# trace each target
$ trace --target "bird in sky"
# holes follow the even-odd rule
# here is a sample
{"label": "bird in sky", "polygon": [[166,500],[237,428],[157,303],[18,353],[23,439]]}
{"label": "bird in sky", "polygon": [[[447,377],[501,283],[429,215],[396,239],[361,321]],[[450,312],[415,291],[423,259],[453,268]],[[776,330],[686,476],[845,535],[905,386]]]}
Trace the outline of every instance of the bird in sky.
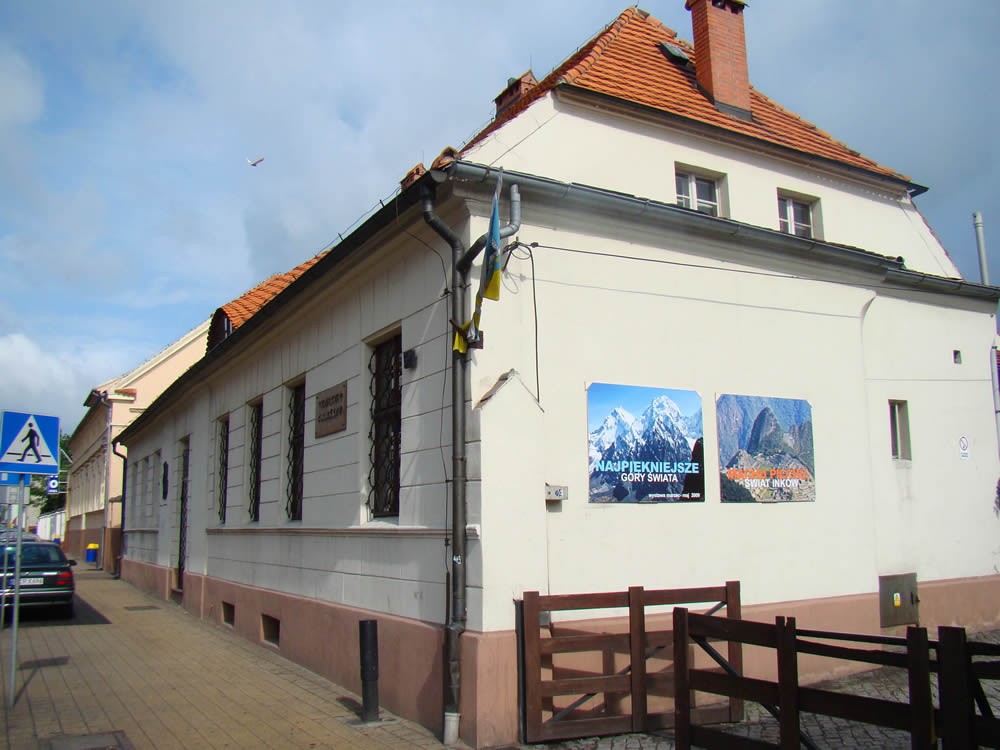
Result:
{"label": "bird in sky", "polygon": [[255,167],[261,163],[264,159],[264,157],[260,157],[253,161],[249,159],[247,159],[248,164],[251,166]]}

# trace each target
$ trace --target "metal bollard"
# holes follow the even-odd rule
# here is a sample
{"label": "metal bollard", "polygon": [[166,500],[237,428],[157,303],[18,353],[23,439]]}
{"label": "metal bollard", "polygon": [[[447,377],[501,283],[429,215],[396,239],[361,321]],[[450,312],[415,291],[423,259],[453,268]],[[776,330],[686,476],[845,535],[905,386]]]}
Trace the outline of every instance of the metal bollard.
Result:
{"label": "metal bollard", "polygon": [[360,620],[359,625],[360,657],[363,708],[361,717],[363,722],[378,721],[379,711],[378,684],[378,651],[377,620]]}

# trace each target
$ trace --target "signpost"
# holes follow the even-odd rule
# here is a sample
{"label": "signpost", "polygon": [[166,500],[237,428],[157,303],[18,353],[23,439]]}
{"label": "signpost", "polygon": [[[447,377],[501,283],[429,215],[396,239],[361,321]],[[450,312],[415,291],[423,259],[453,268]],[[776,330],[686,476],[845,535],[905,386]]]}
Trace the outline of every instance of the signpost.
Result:
{"label": "signpost", "polygon": [[[56,417],[9,411],[3,411],[0,415],[0,477],[17,475],[20,498],[15,549],[14,596],[11,623],[11,650],[8,689],[8,708],[14,706],[17,657],[17,640],[19,621],[21,556],[24,515],[24,507],[28,500],[28,475],[59,475],[59,421]],[[5,542],[0,548],[4,556],[4,572],[6,575],[7,547]],[[4,581],[5,592],[9,586],[9,579],[5,574]],[[4,480],[0,480],[4,484],[14,483]]]}

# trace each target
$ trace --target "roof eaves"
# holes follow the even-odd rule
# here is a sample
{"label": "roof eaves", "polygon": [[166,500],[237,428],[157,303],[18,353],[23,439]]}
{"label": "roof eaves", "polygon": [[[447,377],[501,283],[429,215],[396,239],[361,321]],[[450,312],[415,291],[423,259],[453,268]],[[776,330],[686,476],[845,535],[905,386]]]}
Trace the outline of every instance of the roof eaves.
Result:
{"label": "roof eaves", "polygon": [[[667,203],[578,183],[567,183],[540,176],[505,170],[505,181],[519,186],[523,202],[534,198],[559,202],[565,208],[612,215],[621,220],[645,218],[657,222],[666,221],[680,230],[694,231],[701,235],[731,240],[737,236],[751,240],[762,249],[777,252],[785,256],[816,260],[872,273],[887,283],[919,291],[926,291],[969,298],[1000,301],[1000,287],[988,286],[954,278],[942,277],[906,269],[901,258],[884,255],[860,248],[809,238],[802,238],[772,229],[707,215]],[[453,180],[488,187],[485,179],[493,167],[457,160],[448,167],[448,176]]]}

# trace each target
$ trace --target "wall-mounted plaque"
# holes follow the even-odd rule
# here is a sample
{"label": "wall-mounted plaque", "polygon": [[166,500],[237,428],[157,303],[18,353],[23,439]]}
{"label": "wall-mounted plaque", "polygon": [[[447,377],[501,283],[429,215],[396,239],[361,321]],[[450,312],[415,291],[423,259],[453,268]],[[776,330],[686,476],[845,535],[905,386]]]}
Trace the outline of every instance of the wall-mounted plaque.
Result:
{"label": "wall-mounted plaque", "polygon": [[334,433],[346,430],[347,404],[347,381],[320,392],[316,396],[315,438],[319,438]]}

